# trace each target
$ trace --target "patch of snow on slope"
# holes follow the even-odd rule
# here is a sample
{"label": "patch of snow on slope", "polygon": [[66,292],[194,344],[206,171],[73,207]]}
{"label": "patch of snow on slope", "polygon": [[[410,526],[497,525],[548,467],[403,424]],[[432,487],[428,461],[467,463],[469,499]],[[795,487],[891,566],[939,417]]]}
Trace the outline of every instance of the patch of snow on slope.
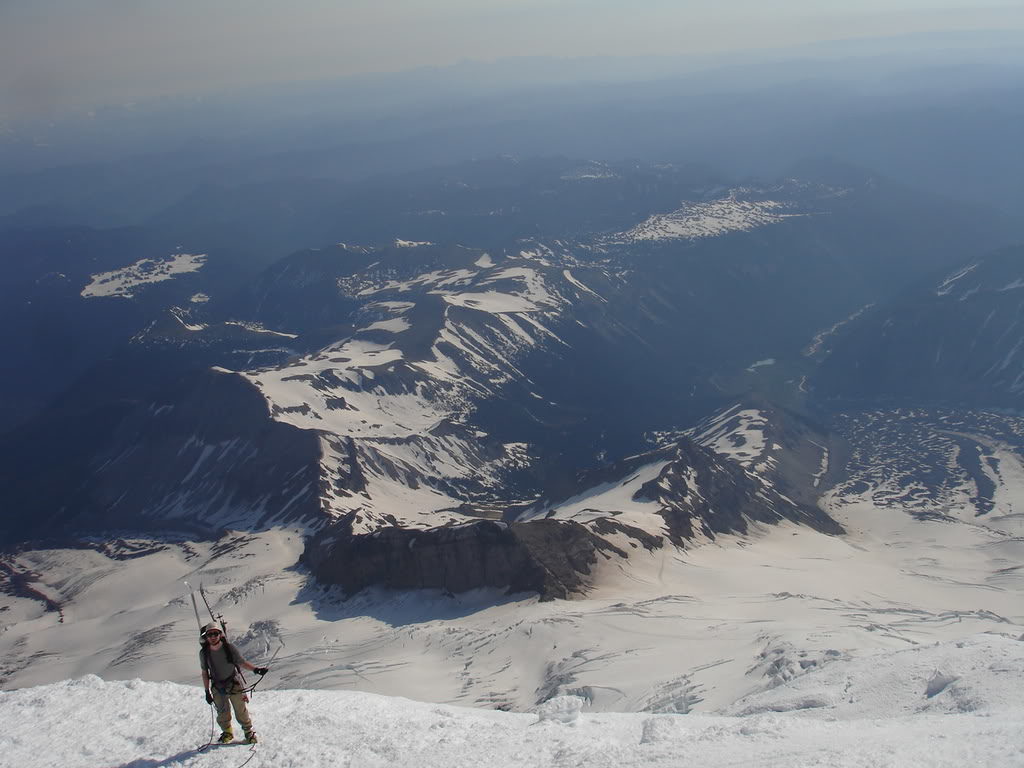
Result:
{"label": "patch of snow on slope", "polygon": [[[450,491],[455,486],[472,488],[499,485],[504,468],[522,461],[519,446],[514,444],[482,452],[479,441],[460,434],[429,434],[401,441],[365,439],[353,441],[366,491],[355,494],[341,491],[327,494],[327,510],[335,515],[356,512],[353,533],[367,533],[387,525],[422,529],[466,521],[466,516],[458,511],[465,498]],[[348,455],[336,438],[324,436],[324,476],[329,477],[338,466],[343,466]]]}
{"label": "patch of snow on slope", "polygon": [[468,285],[476,275],[476,271],[465,269],[453,269],[449,270],[437,270],[419,275],[409,280],[390,280],[379,283],[369,282],[358,277],[339,280],[339,288],[343,295],[366,297],[379,293],[396,291],[402,293],[411,291],[421,288],[447,288]]}
{"label": "patch of snow on slope", "polygon": [[178,307],[173,307],[170,309],[170,313],[187,331],[196,332],[204,330],[207,326],[204,324],[196,324],[188,322],[183,315],[186,314],[186,310]]}
{"label": "patch of snow on slope", "polygon": [[401,386],[387,387],[388,374],[396,371],[394,364],[402,362],[403,354],[387,345],[361,340],[351,340],[327,348],[315,355],[283,368],[247,372],[242,375],[254,383],[268,401],[275,419],[303,429],[325,430],[335,434],[365,437],[405,437],[425,431],[450,414],[449,410]]}
{"label": "patch of snow on slope", "polygon": [[551,248],[541,243],[535,243],[534,247],[520,250],[519,257],[523,259],[534,261],[544,266],[551,266],[551,260],[556,256]]}
{"label": "patch of snow on slope", "polygon": [[956,283],[979,267],[977,263],[969,266],[949,277],[940,285],[936,291],[936,296],[943,296],[947,295],[956,287]]}
{"label": "patch of snow on slope", "polygon": [[618,174],[605,164],[597,161],[592,161],[581,166],[561,174],[560,179],[566,181],[583,181],[606,180],[619,178]]}
{"label": "patch of snow on slope", "polygon": [[761,411],[754,409],[742,409],[737,405],[717,417],[701,431],[694,435],[694,439],[719,454],[737,461],[743,466],[750,467],[764,456],[767,446],[765,431],[767,427],[767,419]]}
{"label": "patch of snow on slope", "polygon": [[828,339],[836,334],[841,328],[857,319],[865,312],[873,307],[873,304],[868,304],[832,326],[817,333],[810,343],[803,352],[804,356],[813,356],[819,353],[823,348]]}
{"label": "patch of snow on slope", "polygon": [[271,330],[264,327],[260,324],[252,322],[238,321],[226,321],[225,325],[240,327],[248,331],[255,333],[268,334],[292,339],[299,338],[297,334]]}
{"label": "patch of snow on slope", "polygon": [[195,254],[177,253],[162,259],[143,259],[133,264],[117,270],[91,275],[91,281],[81,292],[81,296],[88,298],[95,297],[116,296],[131,298],[138,287],[172,279],[178,275],[195,272],[202,268],[207,258],[207,254]]}
{"label": "patch of snow on slope", "polygon": [[562,519],[570,519],[583,522],[603,517],[614,516],[617,521],[655,533],[663,533],[664,519],[657,515],[662,506],[654,501],[643,500],[639,501],[633,499],[634,494],[645,484],[657,478],[669,462],[663,459],[639,468],[626,478],[603,483],[565,501],[545,507],[529,515],[527,519],[551,517]]}
{"label": "patch of snow on slope", "polygon": [[601,296],[574,277],[572,273],[569,269],[564,269],[562,275],[572,285],[580,290],[593,296],[603,302],[607,303],[607,299]]}
{"label": "patch of snow on slope", "polygon": [[497,282],[510,283],[515,287],[508,292],[522,297],[532,303],[547,309],[553,309],[565,304],[565,300],[551,289],[546,282],[543,275],[536,270],[528,267],[510,267],[489,275],[481,283],[485,285]]}
{"label": "patch of snow on slope", "polygon": [[676,212],[654,215],[632,229],[611,238],[611,242],[624,242],[674,240],[692,240],[717,236],[736,231],[746,231],[780,222],[788,218],[805,214],[786,213],[786,204],[776,201],[744,201],[731,196],[726,198],[709,202],[685,203]]}
{"label": "patch of snow on slope", "polygon": [[539,308],[524,297],[493,291],[483,293],[445,294],[443,298],[448,303],[454,305],[496,314],[535,312]]}
{"label": "patch of snow on slope", "polygon": [[396,314],[400,314],[406,312],[415,306],[415,302],[401,301],[382,301],[369,304],[366,307],[373,309],[382,309]]}
{"label": "patch of snow on slope", "polygon": [[[398,525],[405,528],[427,528],[462,521],[462,515],[442,511],[455,509],[461,502],[430,484],[417,480],[411,483],[408,478],[422,478],[424,473],[438,470],[416,461],[416,446],[403,450],[403,445],[384,441],[363,440],[355,444],[365,488],[357,492],[338,489],[328,490],[322,498],[325,511],[334,516],[356,513],[351,527],[355,534],[368,533],[385,526]],[[347,465],[349,454],[342,442],[333,436],[323,435],[321,439],[322,454],[321,465],[322,476],[328,478],[336,475],[338,467]],[[461,473],[469,472],[467,468],[460,468]]]}
{"label": "patch of snow on slope", "polygon": [[821,452],[819,467],[817,472],[812,476],[813,482],[813,487],[818,488],[822,480],[830,468],[830,452],[828,447],[809,439],[808,442],[817,447]]}
{"label": "patch of snow on slope", "polygon": [[362,329],[364,331],[383,331],[391,333],[400,333],[411,328],[411,323],[405,318],[399,317],[388,320],[378,321],[371,324]]}

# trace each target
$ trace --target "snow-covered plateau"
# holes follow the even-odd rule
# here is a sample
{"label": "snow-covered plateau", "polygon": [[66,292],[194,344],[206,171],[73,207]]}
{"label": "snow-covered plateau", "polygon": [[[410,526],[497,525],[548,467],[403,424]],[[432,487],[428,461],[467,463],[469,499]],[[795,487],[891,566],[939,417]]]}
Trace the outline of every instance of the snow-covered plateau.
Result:
{"label": "snow-covered plateau", "polygon": [[197,271],[203,267],[207,258],[206,254],[176,253],[162,259],[142,259],[131,265],[115,270],[92,275],[90,283],[82,289],[81,296],[87,298],[120,296],[129,299],[140,286],[172,279],[178,275]]}

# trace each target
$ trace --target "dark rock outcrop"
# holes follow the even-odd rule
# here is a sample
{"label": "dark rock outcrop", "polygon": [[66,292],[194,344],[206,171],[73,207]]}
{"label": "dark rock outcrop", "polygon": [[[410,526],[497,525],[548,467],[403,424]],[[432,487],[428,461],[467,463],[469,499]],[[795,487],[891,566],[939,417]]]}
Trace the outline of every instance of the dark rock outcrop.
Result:
{"label": "dark rock outcrop", "polygon": [[[733,458],[723,456],[687,437],[681,437],[673,443],[579,475],[574,485],[564,490],[561,497],[540,501],[519,514],[529,515],[546,514],[546,519],[557,519],[559,507],[573,497],[588,495],[592,489],[628,483],[644,466],[662,464],[656,476],[639,486],[632,496],[633,502],[653,502],[652,519],[645,529],[622,525],[615,517],[621,511],[609,506],[595,507],[588,512],[607,515],[587,522],[589,529],[603,536],[619,532],[648,549],[662,546],[666,541],[683,548],[698,535],[713,539],[718,534],[747,533],[751,521],[769,524],[787,520],[806,525],[827,534],[841,534],[842,527],[818,507],[810,479],[801,477],[797,468],[788,466],[787,451],[796,451],[801,447],[798,440],[788,440],[793,444],[772,457],[771,466],[785,468],[787,473],[767,472],[762,476]],[[794,498],[778,486],[783,479],[802,492]]]}
{"label": "dark rock outcrop", "polygon": [[642,486],[634,498],[655,501],[661,505],[660,515],[666,520],[669,537],[676,546],[683,546],[698,530],[712,538],[717,534],[747,533],[749,522],[776,523],[786,519],[801,523],[823,532],[833,534],[842,533],[842,527],[816,506],[797,503],[782,495],[737,463],[722,459],[709,449],[684,438],[675,445],[672,459],[657,477]]}
{"label": "dark rock outcrop", "polygon": [[501,588],[511,593],[536,592],[544,599],[566,598],[587,588],[587,577],[600,556],[626,555],[578,522],[543,520],[509,524],[493,521],[476,521],[462,525],[421,530],[393,527],[353,536],[347,519],[311,538],[302,557],[320,583],[340,586],[349,596],[371,586],[399,589],[437,588],[453,593],[484,587]]}

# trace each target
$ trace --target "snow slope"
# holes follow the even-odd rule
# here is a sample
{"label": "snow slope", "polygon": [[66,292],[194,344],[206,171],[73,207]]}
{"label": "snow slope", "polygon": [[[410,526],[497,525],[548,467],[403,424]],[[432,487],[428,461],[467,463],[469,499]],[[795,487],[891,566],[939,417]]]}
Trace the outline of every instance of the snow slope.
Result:
{"label": "snow slope", "polygon": [[3,764],[21,768],[119,766],[240,766],[314,768],[330,766],[555,766],[819,766],[825,768],[872,766],[1024,766],[1024,735],[1018,689],[1024,669],[1024,642],[985,634],[958,643],[876,655],[863,662],[842,662],[777,689],[745,715],[589,714],[578,696],[557,697],[528,714],[473,710],[354,692],[293,690],[255,693],[250,709],[262,742],[253,750],[240,744],[197,749],[210,739],[211,724],[200,688],[164,682],[106,682],[94,676],[0,694],[0,752]]}

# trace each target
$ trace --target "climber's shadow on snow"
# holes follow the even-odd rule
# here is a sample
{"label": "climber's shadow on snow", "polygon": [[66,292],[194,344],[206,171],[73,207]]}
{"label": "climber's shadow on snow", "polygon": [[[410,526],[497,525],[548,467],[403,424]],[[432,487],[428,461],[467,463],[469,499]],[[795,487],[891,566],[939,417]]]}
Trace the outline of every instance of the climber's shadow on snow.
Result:
{"label": "climber's shadow on snow", "polygon": [[111,768],[169,768],[170,766],[181,765],[187,760],[203,752],[212,749],[222,749],[234,746],[249,746],[239,741],[228,744],[218,744],[212,745],[208,748],[194,748],[180,752],[174,755],[161,760],[150,758],[140,758]]}
{"label": "climber's shadow on snow", "polygon": [[164,768],[170,766],[179,765],[200,753],[200,748],[194,748],[177,753],[174,755],[161,760],[150,758],[141,758],[113,767],[114,768]]}

